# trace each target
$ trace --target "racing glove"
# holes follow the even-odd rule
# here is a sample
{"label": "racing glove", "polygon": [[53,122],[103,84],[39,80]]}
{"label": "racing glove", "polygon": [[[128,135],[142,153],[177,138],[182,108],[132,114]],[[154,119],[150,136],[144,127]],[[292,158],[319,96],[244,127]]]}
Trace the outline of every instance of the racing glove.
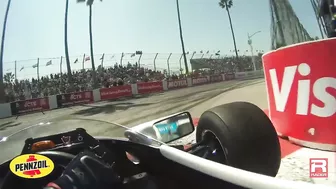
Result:
{"label": "racing glove", "polygon": [[121,184],[120,178],[113,169],[113,165],[109,165],[98,157],[92,152],[88,151],[84,151],[77,155],[68,165],[61,176],[56,180],[48,184],[44,189],[94,189],[92,188],[99,189],[103,189],[112,188],[116,187],[119,188],[117,185]]}

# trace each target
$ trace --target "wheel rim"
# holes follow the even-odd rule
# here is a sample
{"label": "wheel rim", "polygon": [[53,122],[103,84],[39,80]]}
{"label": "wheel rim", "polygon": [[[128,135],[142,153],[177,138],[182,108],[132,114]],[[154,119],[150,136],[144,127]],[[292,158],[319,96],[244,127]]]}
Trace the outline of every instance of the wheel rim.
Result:
{"label": "wheel rim", "polygon": [[213,132],[209,130],[206,130],[202,132],[202,141],[204,141],[204,143],[210,147],[211,151],[205,158],[219,163],[228,165],[228,150],[221,143],[218,138]]}

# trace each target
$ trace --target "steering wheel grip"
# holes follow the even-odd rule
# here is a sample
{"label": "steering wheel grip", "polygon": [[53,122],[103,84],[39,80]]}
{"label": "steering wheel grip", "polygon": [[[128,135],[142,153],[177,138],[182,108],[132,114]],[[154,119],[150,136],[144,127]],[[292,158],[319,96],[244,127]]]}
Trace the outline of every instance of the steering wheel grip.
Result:
{"label": "steering wheel grip", "polygon": [[[44,155],[45,156],[49,158],[53,161],[55,165],[61,166],[65,168],[75,156],[75,155],[69,153],[56,151],[45,151],[41,152],[37,152],[36,154]],[[9,189],[16,188],[18,187],[13,187],[13,182],[15,186],[23,184],[22,180],[17,182],[18,177],[16,177],[13,173],[9,171],[5,177],[2,185],[1,189]]]}

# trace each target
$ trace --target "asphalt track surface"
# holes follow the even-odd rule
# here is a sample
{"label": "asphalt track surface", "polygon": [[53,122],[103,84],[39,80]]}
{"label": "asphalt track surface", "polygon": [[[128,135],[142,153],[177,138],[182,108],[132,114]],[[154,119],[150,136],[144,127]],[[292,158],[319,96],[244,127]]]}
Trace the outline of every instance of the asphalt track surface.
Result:
{"label": "asphalt track surface", "polygon": [[90,104],[86,104],[48,111],[43,114],[39,112],[31,114],[20,116],[17,120],[13,117],[0,120],[0,136],[6,136],[33,125],[50,122],[50,125],[34,127],[11,137],[5,145],[0,143],[0,147],[2,154],[0,157],[0,161],[13,157],[14,154],[19,154],[25,138],[36,137],[68,131],[80,127],[85,128],[91,135],[98,136],[104,136],[123,137],[124,129],[121,129],[112,124],[105,122],[114,122],[132,127],[138,124],[181,111],[191,110],[193,117],[199,117],[203,111],[210,108],[206,102],[228,91],[239,88],[262,82],[262,80],[258,79],[257,80],[235,81],[229,81],[175,90],[154,94],[139,96],[135,98],[101,102]]}
{"label": "asphalt track surface", "polygon": [[[62,132],[80,127],[84,127],[91,134],[98,136],[106,136],[123,137],[123,129],[119,129],[112,124],[105,122],[113,122],[118,123],[132,127],[140,123],[181,111],[189,111],[195,119],[200,117],[203,112],[208,109],[218,105],[236,101],[245,101],[253,103],[263,109],[267,108],[267,99],[265,85],[263,79],[253,79],[255,80],[237,81],[228,81],[212,84],[193,87],[161,93],[138,97],[139,98],[100,102],[92,104],[81,105],[60,109],[45,112],[45,115],[39,112],[32,114],[21,116],[16,121],[14,117],[0,120],[0,136],[6,136],[32,125],[40,123],[46,123],[50,122],[50,125],[37,127],[39,129],[29,129],[16,135],[5,145],[0,145],[1,153],[0,162],[12,157],[20,152],[25,138]],[[333,157],[332,153],[325,152],[321,154],[321,152],[312,150],[303,152],[301,148],[285,141],[281,140],[282,155],[283,159],[278,177],[291,180],[295,180],[332,185],[336,185],[335,172],[331,172],[330,177],[327,181],[323,179],[314,180],[309,178],[309,154],[319,154],[318,157]],[[194,140],[194,133],[182,142]]]}

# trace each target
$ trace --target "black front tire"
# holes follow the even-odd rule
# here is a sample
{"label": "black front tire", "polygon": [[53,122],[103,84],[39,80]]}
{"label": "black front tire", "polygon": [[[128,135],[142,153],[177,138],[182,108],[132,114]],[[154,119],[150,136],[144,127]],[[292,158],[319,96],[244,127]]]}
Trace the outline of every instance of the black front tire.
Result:
{"label": "black front tire", "polygon": [[253,104],[245,102],[235,102],[232,103],[221,105],[205,111],[200,118],[196,132],[196,141],[198,142],[203,140],[208,133],[214,134],[224,151],[227,165],[241,169],[257,173],[274,177],[277,173],[279,169],[281,160],[281,154],[279,140],[275,129],[272,123],[263,111]]}

